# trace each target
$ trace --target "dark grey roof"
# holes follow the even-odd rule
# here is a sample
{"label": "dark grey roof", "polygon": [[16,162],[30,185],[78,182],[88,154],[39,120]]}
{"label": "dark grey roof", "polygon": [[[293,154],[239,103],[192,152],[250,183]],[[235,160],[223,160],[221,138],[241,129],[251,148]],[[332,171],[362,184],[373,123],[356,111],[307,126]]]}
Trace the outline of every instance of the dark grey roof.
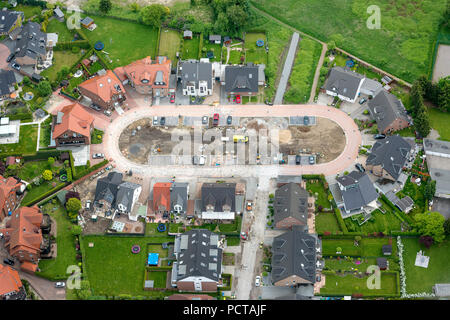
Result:
{"label": "dark grey roof", "polygon": [[392,245],[384,245],[383,244],[382,249],[383,254],[391,254],[392,252]]}
{"label": "dark grey roof", "polygon": [[14,86],[16,82],[17,82],[13,71],[11,70],[0,70],[0,94],[1,96],[10,94],[10,93],[14,91]]}
{"label": "dark grey roof", "polygon": [[369,100],[368,104],[369,110],[372,116],[376,121],[380,132],[384,132],[396,119],[400,119],[404,121],[409,122],[408,116],[405,108],[402,102],[395,95],[388,93],[385,89],[379,91],[373,99]]}
{"label": "dark grey roof", "polygon": [[308,213],[308,200],[309,194],[306,190],[302,188],[297,184],[291,182],[282,186],[276,190],[273,204],[274,210],[274,219],[275,223],[285,219],[285,218],[292,217],[300,221],[305,224],[307,223]]}
{"label": "dark grey roof", "polygon": [[401,171],[407,160],[408,153],[411,151],[412,147],[408,141],[397,135],[389,136],[384,139],[379,140],[374,144],[366,161],[366,165],[381,165],[394,179],[398,179],[401,173]]}
{"label": "dark grey roof", "polygon": [[182,84],[182,88],[185,90],[188,85],[194,85],[197,90],[199,87],[199,81],[206,81],[208,88],[212,88],[212,77],[213,79],[212,70],[212,64],[210,63],[200,62],[196,60],[189,60],[185,61],[181,61],[179,65],[179,75]]}
{"label": "dark grey roof", "polygon": [[209,40],[212,41],[221,41],[221,35],[209,35]]}
{"label": "dark grey roof", "polygon": [[206,212],[207,205],[214,205],[214,212],[224,212],[223,208],[225,204],[231,207],[230,212],[235,212],[235,197],[236,183],[204,183],[201,190],[202,204],[202,212]]}
{"label": "dark grey roof", "polygon": [[85,18],[81,20],[81,24],[86,25],[87,25],[93,22],[93,19],[87,16],[86,18],[85,16]]}
{"label": "dark grey roof", "polygon": [[409,196],[405,196],[405,197],[401,199],[392,191],[394,190],[391,190],[385,194],[389,201],[391,202],[398,207],[401,211],[406,212],[408,208],[410,208],[414,203],[414,202]]}
{"label": "dark grey roof", "polygon": [[5,33],[9,32],[11,28],[14,24],[19,16],[22,16],[22,21],[24,17],[24,13],[22,12],[6,10],[1,10],[0,13],[0,33]]}
{"label": "dark grey roof", "polygon": [[97,184],[95,193],[95,197],[94,201],[104,200],[110,203],[113,208],[115,205],[115,201],[117,197],[118,188],[122,181],[123,177],[122,173],[114,172],[110,172],[107,177],[99,178]]}
{"label": "dark grey roof", "polygon": [[174,210],[175,205],[181,205],[182,207],[182,212],[186,212],[187,211],[188,189],[188,183],[184,183],[176,182],[172,184],[172,185],[170,193],[170,199],[171,205],[170,203],[171,210],[175,211]]}
{"label": "dark grey roof", "polygon": [[358,209],[367,205],[378,198],[378,194],[373,184],[367,175],[358,171],[353,171],[345,176],[337,178],[338,183],[342,185],[345,189],[341,191],[344,202],[345,209],[348,211]]}
{"label": "dark grey roof", "polygon": [[17,39],[16,44],[16,57],[24,57],[26,56],[36,60],[38,56],[44,56],[46,53],[46,48],[47,34],[42,32],[40,29],[41,28],[40,24],[33,22],[28,22],[23,28]]}
{"label": "dark grey roof", "polygon": [[175,253],[177,253],[177,281],[184,279],[191,276],[202,276],[215,281],[218,281],[221,275],[222,269],[222,249],[218,247],[219,235],[208,230],[200,229],[193,229],[176,237],[174,247]]}
{"label": "dark grey roof", "polygon": [[64,14],[59,7],[57,7],[54,9],[54,13],[57,17],[62,18],[64,17]]}
{"label": "dark grey roof", "polygon": [[125,212],[131,212],[132,207],[133,203],[133,197],[135,190],[142,186],[139,185],[131,182],[122,182],[118,187],[117,193],[116,202],[114,207],[117,209],[119,205],[120,204],[121,204],[126,208]]}
{"label": "dark grey roof", "polygon": [[235,92],[237,93],[242,92],[251,92],[258,93],[258,86],[259,66],[225,66],[225,92]]}
{"label": "dark grey roof", "polygon": [[341,67],[333,67],[330,71],[327,79],[325,85],[326,90],[346,97],[350,99],[355,99],[359,87],[364,77],[357,73]]}
{"label": "dark grey roof", "polygon": [[284,279],[293,275],[296,275],[311,283],[315,283],[316,265],[317,259],[316,252],[316,248],[322,246],[316,236],[306,233],[300,228],[294,227],[292,231],[289,231],[281,235],[274,238],[272,248],[272,269],[271,276],[274,283]]}
{"label": "dark grey roof", "polygon": [[378,267],[383,268],[387,268],[387,259],[383,257],[380,257],[376,258],[376,259]]}

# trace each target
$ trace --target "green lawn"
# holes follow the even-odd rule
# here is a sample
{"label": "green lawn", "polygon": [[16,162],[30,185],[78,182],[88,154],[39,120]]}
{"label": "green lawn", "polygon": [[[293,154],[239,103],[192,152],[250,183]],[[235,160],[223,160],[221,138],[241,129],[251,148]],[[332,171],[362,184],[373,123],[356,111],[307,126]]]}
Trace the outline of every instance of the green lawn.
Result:
{"label": "green lawn", "polygon": [[57,201],[56,205],[49,202],[42,207],[42,212],[50,215],[56,222],[56,226],[52,226],[52,229],[56,227],[57,231],[56,241],[57,243],[57,255],[56,259],[40,260],[39,265],[41,271],[36,274],[51,280],[55,280],[66,279],[68,275],[66,273],[67,267],[71,265],[75,265],[78,263],[76,259],[75,237],[71,234],[71,229],[73,225],[68,219],[66,209]]}
{"label": "green lawn", "polygon": [[175,65],[177,60],[176,55],[177,52],[180,51],[181,39],[182,35],[178,31],[166,29],[161,29],[160,39],[159,44],[159,50],[158,55],[163,56],[167,56],[171,60],[173,65]]}
{"label": "green lawn", "polygon": [[58,42],[68,42],[73,40],[74,39],[74,35],[67,27],[66,22],[61,22],[57,19],[53,19],[49,21],[47,28],[47,33],[57,33],[58,35]]}
{"label": "green lawn", "polygon": [[326,231],[334,233],[340,231],[341,231],[336,217],[334,213],[326,213],[322,212],[315,215],[315,228],[316,232],[321,233],[326,232]]}
{"label": "green lawn", "polygon": [[63,67],[68,67],[68,68],[72,67],[77,60],[81,57],[81,53],[73,53],[69,50],[59,50],[57,51],[53,51],[53,65],[49,68],[43,71],[40,75],[47,77],[51,81],[56,80],[57,74]]}
{"label": "green lawn", "polygon": [[[424,292],[432,293],[432,286],[437,283],[449,283],[450,281],[449,263],[450,257],[450,241],[448,239],[439,245],[433,245],[430,249],[426,249],[423,245],[419,244],[418,238],[402,238],[402,242],[404,245],[403,257],[406,276],[406,290],[408,294]],[[425,255],[430,257],[428,268],[414,266],[416,255],[419,250],[423,250]]]}
{"label": "green lawn", "polygon": [[199,51],[199,39],[200,41],[199,35],[194,34],[192,39],[184,39],[183,42],[183,46],[181,55],[183,60],[192,59],[198,59]]}
{"label": "green lawn", "polygon": [[40,148],[47,148],[49,145],[51,141],[51,126],[49,125],[42,125],[41,123],[40,136],[40,140],[39,145],[40,143]]}
{"label": "green lawn", "polygon": [[[114,295],[125,294],[145,296],[150,296],[161,295],[156,291],[144,291],[143,288],[147,258],[146,249],[147,243],[158,243],[175,241],[173,237],[126,237],[104,236],[82,236],[83,248],[83,256],[85,263],[85,269],[94,295]],[[140,253],[134,255],[131,251],[131,247],[136,244],[141,247]],[[88,244],[92,242],[95,246],[90,248]],[[168,296],[172,292],[167,292]]]}
{"label": "green lawn", "polygon": [[19,142],[12,144],[6,144],[0,145],[0,153],[14,153],[23,155],[26,154],[35,154],[37,145],[38,125],[25,125],[20,127]]}
{"label": "green lawn", "polygon": [[13,10],[17,11],[21,11],[24,12],[25,18],[26,20],[36,15],[39,15],[42,9],[38,6],[32,6],[20,4],[18,4]]}
{"label": "green lawn", "polygon": [[441,140],[450,141],[450,125],[449,127],[450,119],[450,113],[446,113],[441,111],[436,108],[428,108],[428,113],[431,127],[439,132],[440,137],[439,140]]}
{"label": "green lawn", "polygon": [[45,169],[50,169],[50,165],[49,165],[47,160],[40,160],[38,161],[31,161],[24,163],[19,172],[18,177],[28,182],[37,176],[41,175]]}
{"label": "green lawn", "polygon": [[331,204],[328,200],[328,194],[325,189],[323,184],[321,182],[317,182],[313,183],[308,180],[307,179],[306,187],[307,191],[311,192],[314,197],[317,192],[317,196],[315,204],[319,206],[320,205],[324,208],[331,208]]}
{"label": "green lawn", "polygon": [[[267,40],[265,33],[257,32],[249,32],[245,34],[245,40],[244,47],[246,51],[246,63],[251,62],[255,64],[267,64],[267,60],[268,56],[265,49],[266,44]],[[256,45],[256,40],[263,40],[264,44],[261,48]]]}
{"label": "green lawn", "polygon": [[[161,244],[156,245],[154,244],[150,245],[151,244],[147,245],[147,253],[157,253],[159,254],[159,258],[166,258],[168,255],[168,249],[163,249]],[[172,243],[174,240],[174,238],[172,238]]]}
{"label": "green lawn", "polygon": [[[339,0],[327,2],[326,6],[321,0],[300,1],[294,0],[282,0],[278,1],[264,0],[252,0],[251,2],[271,15],[302,31],[318,38],[323,41],[334,40],[339,47],[407,81],[411,82],[422,74],[427,74],[431,71],[432,51],[440,23],[445,12],[446,1],[422,1],[410,2],[405,0],[399,1],[377,0],[372,1],[362,0]],[[366,25],[367,21],[374,12],[366,13],[370,4],[379,6],[382,16],[380,29],[369,29]]]}
{"label": "green lawn", "polygon": [[151,270],[153,271],[147,271],[146,276],[146,280],[154,280],[154,288],[166,288],[167,275],[167,271],[155,271]]}
{"label": "green lawn", "polygon": [[[356,62],[354,67],[351,68],[351,70],[363,75],[364,75],[368,78],[373,79],[375,79],[381,82],[381,80],[382,76],[379,74],[363,66]],[[336,54],[335,57],[333,61],[333,65],[338,66],[345,67],[346,63],[349,58],[348,57],[343,55],[344,54]]]}
{"label": "green lawn", "polygon": [[414,128],[415,127],[411,126],[395,132],[395,134],[397,134],[403,137],[415,137],[415,133]]}
{"label": "green lawn", "polygon": [[360,278],[358,278],[350,274],[343,276],[332,274],[325,274],[325,286],[320,289],[320,294],[324,295],[328,294],[333,295],[349,295],[359,293],[368,296],[382,296],[388,294],[399,294],[400,288],[397,288],[397,274],[390,272],[381,272],[381,280],[380,289],[369,289],[367,286],[367,276]]}
{"label": "green lawn", "polygon": [[210,62],[219,62],[221,61],[222,47],[220,44],[212,44],[206,39],[205,38],[203,44],[204,52],[202,49],[202,56],[203,58],[207,58],[207,54],[210,50],[211,51],[214,53],[214,57],[212,58],[210,58]]}
{"label": "green lawn", "polygon": [[102,137],[103,139],[104,132],[98,129],[95,129],[95,127],[91,134],[91,143],[94,144],[101,144],[102,142]]}
{"label": "green lawn", "polygon": [[[354,239],[328,239],[326,238],[322,240],[322,246],[323,256],[336,256],[336,250],[339,246],[342,250],[340,256],[371,257],[377,257],[381,256],[382,252],[382,245],[389,244],[389,238],[364,238],[360,241],[359,246],[354,246]],[[397,251],[396,241],[392,242],[393,251],[392,255],[395,256]]]}
{"label": "green lawn", "polygon": [[55,179],[51,180],[53,181],[44,181],[41,185],[37,186],[33,184],[31,190],[27,190],[25,195],[23,199],[22,198],[22,203],[26,203],[36,198],[40,195],[45,193],[49,191],[57,186],[62,182],[58,181],[55,181]]}
{"label": "green lawn", "polygon": [[372,218],[361,226],[355,221],[350,218],[343,219],[349,231],[354,232],[361,232],[365,233],[382,232],[387,234],[391,231],[401,231],[401,222],[391,211],[387,211],[384,215],[380,210],[376,210],[371,214]]}
{"label": "green lawn", "polygon": [[239,246],[240,244],[240,237],[227,237],[226,242],[227,240],[227,246]]}
{"label": "green lawn", "polygon": [[105,46],[104,51],[109,53],[109,56],[112,61],[112,68],[125,65],[150,55],[153,59],[156,55],[158,30],[141,24],[104,17],[89,15],[94,20],[97,27],[94,31],[83,30],[89,40],[93,44],[99,40],[103,42]]}

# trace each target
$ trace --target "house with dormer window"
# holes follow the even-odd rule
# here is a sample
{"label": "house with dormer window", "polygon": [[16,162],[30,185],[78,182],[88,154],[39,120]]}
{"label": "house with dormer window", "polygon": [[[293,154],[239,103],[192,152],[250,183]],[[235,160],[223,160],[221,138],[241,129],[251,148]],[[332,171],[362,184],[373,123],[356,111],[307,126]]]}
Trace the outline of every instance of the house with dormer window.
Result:
{"label": "house with dormer window", "polygon": [[195,60],[188,60],[184,61],[180,61],[178,67],[178,78],[181,82],[183,93],[183,95],[196,96],[203,97],[212,95],[213,87],[213,71],[212,64],[208,62],[199,61]]}
{"label": "house with dormer window", "polygon": [[6,216],[11,216],[19,202],[17,193],[18,193],[22,184],[19,181],[12,177],[5,178],[0,175],[0,221],[1,223]]}
{"label": "house with dormer window", "polygon": [[355,72],[354,72],[347,68],[339,67],[333,67],[329,72],[327,79],[324,85],[325,90],[327,95],[338,97],[339,99],[353,103],[355,102],[361,90],[364,80],[364,76]]}
{"label": "house with dormer window", "polygon": [[80,104],[76,103],[71,105],[66,106],[60,111],[53,115],[52,128],[52,139],[55,141],[56,147],[67,146],[77,146],[90,144],[91,134],[93,127],[94,117],[88,112]]}
{"label": "house with dormer window", "polygon": [[200,217],[201,219],[210,220],[234,220],[236,211],[236,183],[203,183],[201,190],[202,207]]}
{"label": "house with dormer window", "polygon": [[228,66],[225,67],[223,80],[225,80],[220,82],[224,87],[226,95],[231,95],[252,96],[257,95],[259,90],[259,79],[260,73],[259,71],[260,67],[256,65],[250,63],[246,65]]}

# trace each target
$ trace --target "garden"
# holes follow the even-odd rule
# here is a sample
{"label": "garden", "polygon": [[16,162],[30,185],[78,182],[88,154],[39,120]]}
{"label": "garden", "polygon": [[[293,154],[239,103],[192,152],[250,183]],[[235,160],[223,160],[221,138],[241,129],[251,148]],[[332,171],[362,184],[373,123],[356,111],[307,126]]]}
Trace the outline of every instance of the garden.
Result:
{"label": "garden", "polygon": [[337,220],[336,216],[334,212],[319,212],[321,213],[316,213],[315,220],[315,229],[317,233],[321,234],[325,232],[330,232],[333,234],[338,233],[336,232],[342,231]]}
{"label": "garden", "polygon": [[[246,58],[245,61],[247,63],[251,62],[255,64],[267,64],[267,60],[268,56],[265,48],[267,44],[266,34],[261,32],[247,32],[245,35],[245,41],[244,45]],[[259,41],[262,40],[262,42],[257,45],[257,41]]]}
{"label": "garden", "polygon": [[103,137],[104,133],[103,131],[95,128],[94,129],[91,134],[91,143],[94,144],[101,144],[102,142]]}
{"label": "garden", "polygon": [[320,207],[323,209],[332,209],[331,198],[331,194],[325,186],[323,181],[319,179],[309,179],[307,180],[306,181],[306,190],[312,194],[316,199],[315,203],[316,207]]}
{"label": "garden", "polygon": [[80,58],[82,54],[81,50],[75,53],[70,50],[57,50],[59,51],[53,50],[53,63],[51,67],[41,72],[41,75],[49,79],[50,82],[56,81],[58,72],[62,70],[65,67],[69,68],[75,64]]}
{"label": "garden", "polygon": [[428,114],[430,122],[430,126],[434,129],[438,131],[439,135],[440,135],[439,140],[450,141],[450,126],[448,125],[450,122],[450,113],[446,112],[443,112],[436,108],[430,107],[428,107]]}
{"label": "garden", "polygon": [[388,234],[392,231],[401,231],[401,222],[388,208],[382,207],[382,210],[386,212],[384,213],[378,209],[371,213],[371,218],[362,224],[360,225],[361,221],[363,218],[362,214],[357,215],[344,219],[346,225],[349,232],[357,232],[367,234],[377,232],[383,232],[384,234]]}
{"label": "garden", "polygon": [[14,154],[27,155],[36,153],[37,141],[38,130],[38,126],[33,124],[34,125],[26,125],[20,126],[19,142],[11,144],[2,144],[0,147],[0,154]]}
{"label": "garden", "polygon": [[181,35],[179,31],[168,29],[161,29],[160,33],[159,48],[158,55],[163,56],[167,56],[172,62],[172,66],[176,65],[177,60],[176,53],[179,51],[181,43]]}
{"label": "garden", "polygon": [[182,42],[182,49],[181,56],[183,60],[194,59],[198,59],[199,55],[200,35],[198,34],[193,34],[193,35],[192,39],[183,39]]}
{"label": "garden", "polygon": [[397,252],[396,243],[395,241],[391,241],[390,238],[382,237],[376,238],[370,237],[363,237],[359,242],[358,240],[358,245],[355,245],[355,239],[351,238],[322,238],[322,254],[325,258],[325,256],[335,257],[340,256],[363,257],[367,258],[374,257],[378,257],[382,256],[382,245],[392,244],[392,256],[396,256]]}
{"label": "garden", "polygon": [[[222,46],[219,44],[215,44],[211,43],[205,39],[204,40],[202,51],[202,58],[209,58],[210,62],[220,62],[222,57]],[[209,54],[209,52],[212,52],[212,58]]]}

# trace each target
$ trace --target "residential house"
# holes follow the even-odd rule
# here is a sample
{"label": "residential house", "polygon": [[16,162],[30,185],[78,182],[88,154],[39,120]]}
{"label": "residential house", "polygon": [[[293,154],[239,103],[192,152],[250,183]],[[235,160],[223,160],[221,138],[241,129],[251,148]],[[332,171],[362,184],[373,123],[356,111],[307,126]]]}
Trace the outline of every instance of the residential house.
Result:
{"label": "residential house", "polygon": [[209,35],[209,39],[210,43],[215,44],[221,44],[221,35]]}
{"label": "residential house", "polygon": [[366,207],[378,208],[376,201],[379,196],[368,175],[359,171],[353,171],[348,174],[336,179],[343,199],[343,205],[341,208],[341,213],[344,218],[361,212]]}
{"label": "residential house", "polygon": [[117,68],[114,71],[123,84],[129,83],[138,93],[151,95],[154,97],[164,97],[168,96],[170,89],[176,89],[170,87],[171,64],[171,60],[164,56],[158,56],[153,62],[150,56],[133,62],[129,65]]}
{"label": "residential house", "polygon": [[117,77],[111,70],[107,70],[103,75],[98,75],[87,80],[80,84],[78,88],[83,96],[93,103],[105,109],[111,109],[120,106],[122,102],[126,100],[125,90],[121,81]]}
{"label": "residential house", "polygon": [[26,293],[22,283],[20,279],[18,271],[15,270],[10,267],[5,265],[5,266],[0,264],[0,300],[24,300],[26,297]]}
{"label": "residential house", "polygon": [[195,229],[176,236],[174,246],[174,252],[177,261],[173,263],[171,282],[172,286],[181,291],[215,292],[220,284],[222,272],[222,248],[219,247],[219,235],[208,230],[200,229]]}
{"label": "residential house", "polygon": [[14,40],[20,30],[22,23],[24,20],[24,14],[23,12],[7,10],[7,8],[3,8],[0,12],[0,36],[8,35],[10,38]]}
{"label": "residential house", "polygon": [[201,210],[200,218],[208,220],[232,220],[235,218],[236,206],[236,183],[203,183],[201,190],[202,209]]}
{"label": "residential house", "polygon": [[0,119],[0,137],[5,137],[12,136],[16,134],[18,134],[19,131],[17,127],[19,125],[14,123],[10,123],[9,117],[3,117],[1,118]]}
{"label": "residential house", "polygon": [[399,177],[407,161],[412,150],[412,145],[402,137],[396,135],[394,136],[389,136],[384,139],[378,140],[372,147],[366,161],[366,169],[378,177],[396,182]]}
{"label": "residential house", "polygon": [[93,125],[94,117],[88,112],[78,103],[73,103],[75,104],[65,106],[62,110],[53,115],[52,128],[52,139],[56,142],[56,147],[65,146],[77,146],[90,144],[91,140],[91,134],[93,130]]}
{"label": "residential house", "polygon": [[167,213],[171,211],[171,191],[172,183],[168,183],[158,182],[160,183],[155,183],[153,187],[153,211],[156,213],[160,213],[162,214]]}
{"label": "residential house", "polygon": [[355,102],[360,92],[363,83],[364,77],[361,75],[346,68],[340,67],[333,67],[329,72],[327,79],[324,86],[327,94],[333,96],[337,96],[339,99],[353,103]]}
{"label": "residential house", "polygon": [[450,142],[443,141],[439,140],[427,139],[426,137],[423,141],[426,158],[427,163],[431,178],[436,181],[436,188],[435,197],[441,198],[445,198],[450,199]]}
{"label": "residential house", "polygon": [[437,298],[449,298],[450,296],[450,283],[438,283],[440,284],[435,284],[432,288],[433,292]]}
{"label": "residential house", "polygon": [[[135,183],[129,182],[123,182],[118,186],[116,202],[115,207],[118,213],[122,213],[127,214],[131,213],[135,205],[138,200],[141,193],[142,189],[141,185]],[[139,215],[129,215],[130,220],[137,221]]]}
{"label": "residential house", "polygon": [[259,81],[259,67],[252,64],[247,65],[229,66],[225,66],[224,77],[224,81],[222,81],[222,85],[224,85],[226,95],[235,95],[248,96],[257,95],[259,91],[258,83]]}
{"label": "residential house", "polygon": [[223,41],[224,45],[230,45],[232,41],[231,37],[227,36],[224,36]]}
{"label": "residential house", "polygon": [[364,78],[361,88],[360,93],[364,94],[370,97],[370,96],[374,97],[377,94],[382,90],[382,84],[374,79]]}
{"label": "residential house", "polygon": [[18,259],[21,263],[21,269],[25,271],[34,273],[38,268],[38,263],[42,254],[50,252],[50,242],[48,238],[43,239],[41,227],[43,220],[43,216],[39,208],[35,206],[36,207],[21,207],[13,213],[11,217],[6,223],[5,228],[0,230],[0,232],[4,234],[5,242],[5,247],[11,256]]}
{"label": "residential house", "polygon": [[17,201],[18,199],[17,194],[20,190],[22,183],[19,183],[19,181],[12,177],[6,178],[0,175],[0,223],[6,217],[11,215],[14,211],[16,207],[19,203]]}
{"label": "residential house", "polygon": [[183,95],[196,96],[203,97],[212,95],[213,87],[213,79],[212,64],[208,62],[200,62],[196,60],[189,60],[185,61],[180,61],[178,67],[178,77],[181,82],[183,93]]}
{"label": "residential house", "polygon": [[301,285],[315,284],[317,276],[324,267],[324,263],[320,259],[322,252],[322,245],[320,239],[314,234],[307,233],[307,228],[300,226],[294,226],[292,230],[284,233],[274,238],[272,248],[272,265],[271,278],[273,285],[283,287],[295,287]]}
{"label": "residential house", "polygon": [[276,190],[273,204],[274,210],[274,221],[276,229],[284,229],[291,228],[295,225],[307,225],[308,214],[314,212],[314,201],[308,201],[314,197],[310,197],[308,192],[302,187],[295,183],[291,182],[281,186]]}
{"label": "residential house", "polygon": [[20,72],[31,77],[35,72],[36,65],[41,63],[46,60],[47,50],[47,34],[41,31],[41,25],[34,22],[28,22],[22,29],[17,38],[15,45],[15,62],[21,66]]}
{"label": "residential house", "polygon": [[188,210],[188,199],[189,185],[188,183],[174,182],[170,189],[170,209],[171,213],[182,214],[186,214]]}
{"label": "residential house", "polygon": [[381,270],[386,270],[388,267],[388,260],[386,258],[382,257],[377,257],[379,258],[376,258],[377,265],[380,269]]}
{"label": "residential house", "polygon": [[193,32],[190,30],[185,30],[183,33],[183,38],[186,39],[192,39],[193,35]]}
{"label": "residential house", "polygon": [[397,97],[389,93],[383,89],[376,94],[373,99],[369,100],[368,105],[370,114],[377,123],[378,131],[383,134],[388,134],[405,128],[410,126],[412,122],[411,118],[409,117],[403,104]]}
{"label": "residential house", "polygon": [[15,86],[17,83],[14,73],[12,70],[0,70],[0,99],[9,99],[11,96],[15,91]]}

